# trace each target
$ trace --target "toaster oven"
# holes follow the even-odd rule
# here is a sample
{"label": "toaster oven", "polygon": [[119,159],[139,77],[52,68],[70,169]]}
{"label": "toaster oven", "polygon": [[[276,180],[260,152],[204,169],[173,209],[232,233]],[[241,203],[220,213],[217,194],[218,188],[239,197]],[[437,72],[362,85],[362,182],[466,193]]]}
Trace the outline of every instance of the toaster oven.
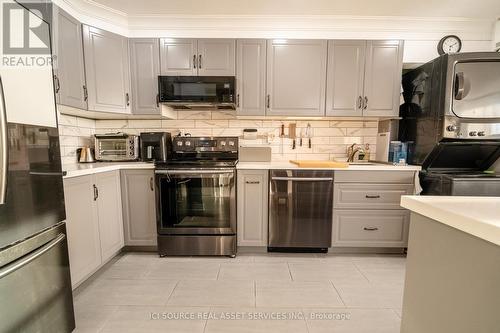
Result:
{"label": "toaster oven", "polygon": [[95,134],[95,159],[101,161],[133,161],[139,159],[139,136],[135,135],[129,135],[125,133],[112,133],[108,134]]}

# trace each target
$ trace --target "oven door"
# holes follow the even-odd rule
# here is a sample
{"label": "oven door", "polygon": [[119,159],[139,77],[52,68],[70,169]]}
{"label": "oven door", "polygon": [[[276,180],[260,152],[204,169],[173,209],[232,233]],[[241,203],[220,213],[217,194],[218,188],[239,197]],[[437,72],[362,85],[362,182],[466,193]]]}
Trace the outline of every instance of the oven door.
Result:
{"label": "oven door", "polygon": [[235,169],[193,170],[181,170],[156,170],[157,202],[157,220],[158,234],[163,235],[235,235],[236,229]]}

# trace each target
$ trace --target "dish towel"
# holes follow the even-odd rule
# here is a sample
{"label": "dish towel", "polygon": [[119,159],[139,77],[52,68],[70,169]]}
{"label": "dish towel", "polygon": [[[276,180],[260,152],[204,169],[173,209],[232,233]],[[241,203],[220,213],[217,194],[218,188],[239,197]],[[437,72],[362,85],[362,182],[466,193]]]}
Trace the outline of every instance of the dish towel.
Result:
{"label": "dish towel", "polygon": [[420,184],[419,171],[415,171],[414,176],[414,195],[419,195],[422,191],[423,190]]}

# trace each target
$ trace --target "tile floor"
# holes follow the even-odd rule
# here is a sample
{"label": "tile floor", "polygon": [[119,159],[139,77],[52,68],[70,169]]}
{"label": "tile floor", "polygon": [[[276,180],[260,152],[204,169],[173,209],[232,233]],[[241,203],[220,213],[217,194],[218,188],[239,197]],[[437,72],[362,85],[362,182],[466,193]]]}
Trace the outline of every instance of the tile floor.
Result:
{"label": "tile floor", "polygon": [[391,333],[399,332],[406,258],[394,255],[242,254],[233,259],[222,257],[184,257],[160,258],[152,253],[126,253],[98,273],[75,292],[76,332],[201,332],[276,332]]}

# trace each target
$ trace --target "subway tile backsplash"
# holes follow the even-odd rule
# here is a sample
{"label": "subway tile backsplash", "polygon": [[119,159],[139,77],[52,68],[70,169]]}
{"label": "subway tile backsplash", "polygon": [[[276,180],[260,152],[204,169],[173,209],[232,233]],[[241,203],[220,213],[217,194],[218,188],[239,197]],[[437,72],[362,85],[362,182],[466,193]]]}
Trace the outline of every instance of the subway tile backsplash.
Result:
{"label": "subway tile backsplash", "polygon": [[[345,160],[347,147],[352,143],[363,144],[370,143],[372,158],[374,155],[378,122],[374,120],[285,120],[253,119],[237,119],[234,111],[178,111],[176,120],[92,120],[72,116],[60,115],[59,121],[63,158],[63,164],[76,163],[76,148],[86,145],[93,146],[93,140],[92,135],[120,131],[131,134],[136,134],[147,131],[168,131],[175,135],[179,133],[188,133],[194,136],[242,136],[244,128],[257,128],[259,136],[257,140],[240,140],[241,145],[269,145],[272,149],[272,159],[278,161],[284,161],[292,159],[336,160]],[[299,145],[299,138],[297,138],[296,149],[292,149],[292,140],[288,138],[279,138],[281,123],[285,124],[285,134],[288,135],[288,124],[297,123],[297,137],[302,131],[303,137],[303,146]],[[312,129],[311,148],[308,147],[308,140],[305,136],[305,130],[309,123]],[[274,138],[269,144],[267,138],[269,133],[274,134]]]}

